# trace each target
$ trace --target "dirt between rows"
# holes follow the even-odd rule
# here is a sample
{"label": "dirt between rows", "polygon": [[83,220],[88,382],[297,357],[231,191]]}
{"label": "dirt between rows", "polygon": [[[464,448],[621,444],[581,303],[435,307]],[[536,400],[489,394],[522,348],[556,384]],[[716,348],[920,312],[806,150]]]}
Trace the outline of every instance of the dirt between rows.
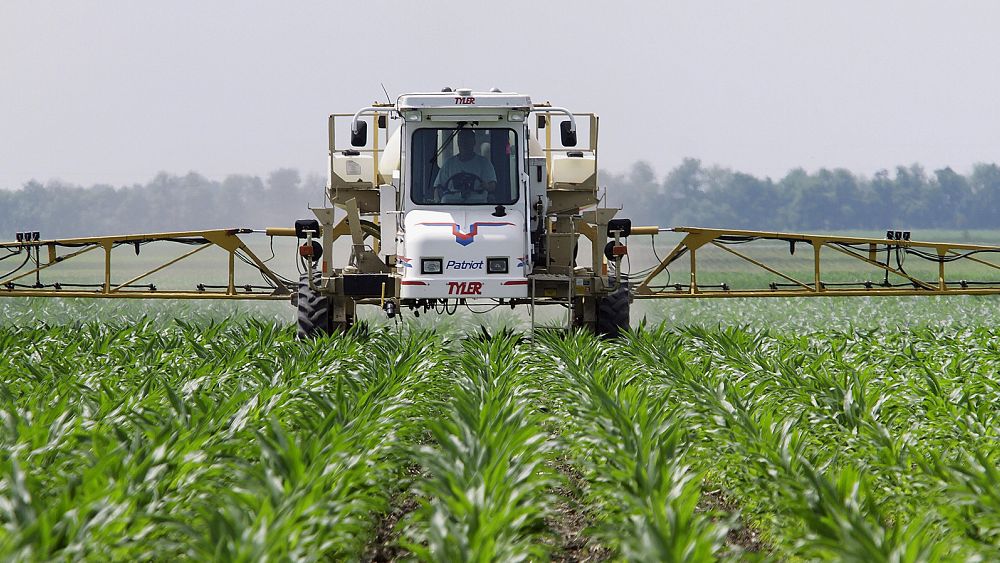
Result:
{"label": "dirt between rows", "polygon": [[[582,474],[568,462],[560,460],[552,467],[566,478],[568,486],[559,486],[553,490],[556,500],[554,508],[545,519],[545,524],[550,533],[543,541],[551,547],[551,561],[564,562],[593,563],[612,559],[615,553],[584,532],[596,523],[596,517],[583,500],[588,485]],[[418,499],[411,491],[404,491],[394,497],[389,511],[382,516],[377,524],[373,538],[361,560],[380,563],[401,561],[411,554],[399,545],[401,521],[421,506]],[[726,542],[728,546],[750,553],[768,553],[771,547],[764,542],[759,532],[741,520],[727,533]],[[739,508],[719,489],[703,491],[696,510],[703,512],[718,512],[733,514]],[[413,477],[419,476],[422,471],[414,466],[407,471]]]}
{"label": "dirt between rows", "polygon": [[554,466],[555,470],[565,477],[570,487],[557,487],[554,491],[560,500],[556,505],[556,509],[546,521],[547,526],[554,534],[553,550],[551,560],[559,562],[592,562],[608,560],[614,555],[613,551],[585,534],[586,529],[593,526],[596,520],[592,510],[584,502],[585,491],[588,485],[582,473],[566,460],[559,460]]}
{"label": "dirt between rows", "polygon": [[382,516],[376,527],[375,534],[362,559],[363,561],[378,562],[392,562],[399,561],[409,555],[408,551],[399,545],[399,522],[408,515],[419,508],[419,502],[416,496],[409,492],[405,492],[396,497],[389,512]]}
{"label": "dirt between rows", "polygon": [[[747,524],[741,517],[736,526],[729,530],[726,537],[727,545],[737,547],[745,552],[760,553],[769,553],[772,547],[764,541],[760,532]],[[710,511],[717,511],[732,514],[738,512],[738,507],[735,502],[725,496],[721,489],[703,491],[696,510],[705,512]]]}

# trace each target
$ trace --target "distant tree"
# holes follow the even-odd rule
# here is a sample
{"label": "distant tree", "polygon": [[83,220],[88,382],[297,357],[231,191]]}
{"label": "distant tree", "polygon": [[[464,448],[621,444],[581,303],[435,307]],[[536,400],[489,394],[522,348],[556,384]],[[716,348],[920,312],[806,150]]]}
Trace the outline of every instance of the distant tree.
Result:
{"label": "distant tree", "polygon": [[977,228],[996,228],[1000,222],[997,218],[1000,210],[1000,168],[995,164],[976,164],[968,182],[972,192],[972,203],[970,211],[971,226]]}
{"label": "distant tree", "polygon": [[657,209],[662,209],[662,220],[669,223],[681,224],[690,223],[702,215],[701,209],[707,206],[704,196],[704,172],[699,159],[685,158],[680,165],[668,173],[662,183],[662,190],[658,190],[657,195],[663,194],[659,201],[650,201],[645,203],[644,209],[649,213]]}
{"label": "distant tree", "polygon": [[274,171],[269,174],[267,184],[268,190],[283,193],[294,192],[298,190],[301,184],[301,177],[299,171],[295,169],[283,168]]}
{"label": "distant tree", "polygon": [[835,205],[834,194],[830,193],[829,187],[823,185],[819,177],[810,175],[802,168],[791,170],[780,182],[779,187],[789,199],[790,205],[786,215],[790,227],[796,229],[815,227],[826,229],[831,228],[832,222],[828,212]]}
{"label": "distant tree", "polygon": [[895,208],[894,198],[895,194],[894,184],[887,170],[883,170],[877,172],[871,182],[871,191],[870,204],[873,211],[871,215],[871,223],[866,226],[881,229],[893,228],[895,219],[900,217]]}
{"label": "distant tree", "polygon": [[935,171],[937,187],[940,191],[944,206],[947,211],[944,215],[941,226],[947,226],[949,214],[954,228],[966,228],[969,221],[967,206],[971,196],[971,190],[967,179],[953,171],[950,167]]}
{"label": "distant tree", "polygon": [[724,190],[726,193],[724,210],[728,216],[724,218],[734,227],[750,229],[775,229],[782,226],[781,211],[781,202],[778,197],[776,188],[769,177],[762,180],[750,175],[738,172],[731,175],[728,179],[729,186]]}
{"label": "distant tree", "polygon": [[904,224],[918,225],[930,227],[939,226],[943,203],[943,199],[937,186],[931,184],[923,168],[916,163],[908,167],[899,166],[896,170],[895,189],[895,198],[898,203],[902,220]]}

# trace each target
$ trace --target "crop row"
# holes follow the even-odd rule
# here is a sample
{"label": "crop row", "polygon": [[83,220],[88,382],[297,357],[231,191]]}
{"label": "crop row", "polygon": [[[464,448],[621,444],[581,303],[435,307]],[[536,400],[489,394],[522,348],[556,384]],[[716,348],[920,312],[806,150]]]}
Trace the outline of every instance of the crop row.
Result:
{"label": "crop row", "polygon": [[705,561],[720,554],[729,523],[710,521],[708,514],[696,512],[701,490],[700,476],[688,464],[689,435],[683,409],[673,403],[669,395],[650,392],[627,363],[612,360],[590,337],[579,334],[565,339],[548,335],[543,344],[546,356],[553,359],[546,384],[555,392],[554,410],[563,414],[559,418],[569,460],[586,478],[590,499],[599,513],[599,524],[593,531],[601,540],[631,560],[652,561]]}
{"label": "crop row", "polygon": [[376,516],[385,510],[398,480],[398,466],[389,462],[389,452],[407,437],[405,420],[415,415],[423,378],[432,371],[435,343],[428,337],[400,341],[388,335],[327,341],[323,347],[303,347],[285,330],[252,321],[237,329],[227,323],[159,332],[147,324],[108,329],[93,323],[81,331],[70,328],[5,332],[0,403],[3,431],[0,441],[0,552],[7,558],[30,560],[65,557],[112,560],[189,558],[203,560],[317,559],[358,552],[364,547]]}
{"label": "crop row", "polygon": [[720,482],[782,549],[810,557],[882,561],[910,561],[968,557],[997,552],[999,505],[995,487],[985,485],[996,476],[1000,412],[990,406],[1000,397],[995,365],[999,360],[990,331],[965,331],[952,335],[925,330],[914,333],[829,333],[807,337],[778,337],[739,329],[711,330],[692,328],[679,335],[662,329],[632,334],[619,352],[638,364],[649,385],[683,405],[691,416],[688,427],[700,437],[694,452],[710,481]]}
{"label": "crop row", "polygon": [[900,561],[1000,557],[1000,495],[997,488],[1000,451],[1000,345],[987,329],[847,330],[796,336],[734,328],[643,328],[614,343],[582,335],[544,335],[531,342],[510,331],[489,337],[381,329],[307,342],[296,341],[291,328],[243,317],[233,321],[76,323],[35,329],[0,326],[0,559],[324,560],[364,558],[379,550],[429,561],[573,558],[573,549],[636,560],[699,561],[747,557],[743,549],[763,549],[774,557]]}

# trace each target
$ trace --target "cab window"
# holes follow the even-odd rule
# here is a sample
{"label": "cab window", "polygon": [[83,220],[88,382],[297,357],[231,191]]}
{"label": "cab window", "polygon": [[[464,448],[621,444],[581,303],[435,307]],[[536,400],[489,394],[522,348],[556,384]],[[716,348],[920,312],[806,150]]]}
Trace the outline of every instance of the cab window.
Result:
{"label": "cab window", "polygon": [[412,173],[410,187],[411,201],[420,205],[510,205],[518,200],[518,181],[516,136],[513,130],[504,128],[424,128],[416,130],[413,135],[411,149]]}

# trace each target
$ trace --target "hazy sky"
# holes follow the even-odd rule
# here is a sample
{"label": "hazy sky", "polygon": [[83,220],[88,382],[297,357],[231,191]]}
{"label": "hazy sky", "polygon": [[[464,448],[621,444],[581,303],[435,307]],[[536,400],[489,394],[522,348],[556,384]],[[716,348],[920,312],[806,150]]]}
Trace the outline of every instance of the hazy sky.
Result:
{"label": "hazy sky", "polygon": [[864,174],[916,161],[930,168],[949,165],[963,172],[976,162],[1000,160],[1000,31],[1000,3],[987,1],[855,1],[521,2],[372,2],[73,1],[1,0],[0,5],[0,187],[16,187],[31,179],[57,179],[80,184],[145,182],[159,171],[182,174],[193,170],[217,179],[231,173],[264,174],[280,166],[325,174],[326,114],[351,111],[383,97],[380,82],[392,93],[437,90],[446,85],[522,92],[542,101],[601,114],[601,168],[620,171],[642,158],[662,174],[687,156],[761,175],[782,176],[789,168],[845,167]]}

